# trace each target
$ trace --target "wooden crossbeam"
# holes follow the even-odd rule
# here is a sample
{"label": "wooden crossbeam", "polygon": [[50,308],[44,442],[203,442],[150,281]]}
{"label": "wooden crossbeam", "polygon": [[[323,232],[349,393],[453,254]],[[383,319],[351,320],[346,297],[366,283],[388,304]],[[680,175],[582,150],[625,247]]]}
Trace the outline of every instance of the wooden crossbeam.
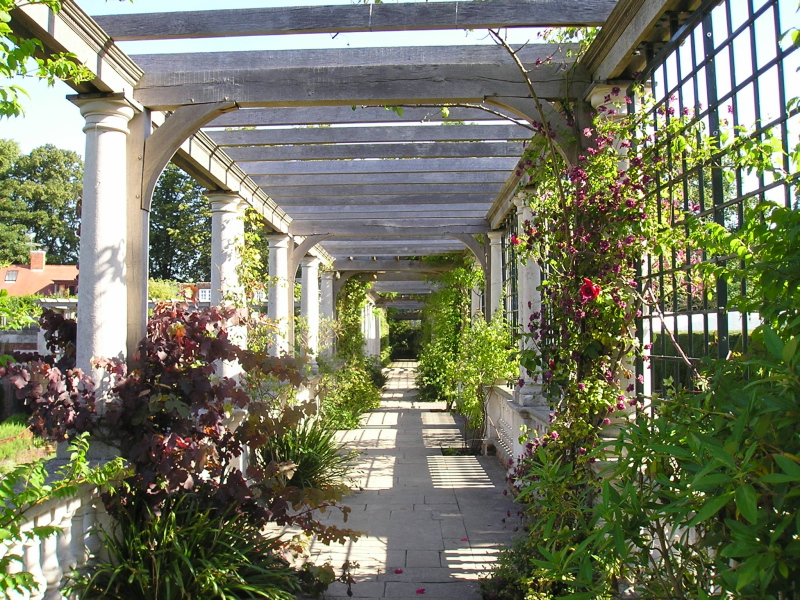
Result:
{"label": "wooden crossbeam", "polygon": [[465,142],[461,143],[449,142],[434,143],[406,144],[395,143],[379,144],[338,144],[311,146],[229,148],[225,153],[237,162],[260,161],[306,160],[344,160],[378,158],[445,158],[466,157],[470,158],[491,157],[512,157],[518,159],[524,151],[523,144],[515,142]]}
{"label": "wooden crossbeam", "polygon": [[310,174],[300,173],[293,175],[250,175],[257,184],[267,187],[279,186],[328,185],[377,185],[411,183],[440,184],[493,183],[504,183],[508,178],[509,173],[504,171],[497,172],[441,172],[414,173],[324,174]]}
{"label": "wooden crossbeam", "polygon": [[280,204],[280,199],[287,197],[313,197],[317,194],[331,196],[347,196],[352,197],[361,195],[368,196],[412,194],[445,194],[449,195],[461,193],[470,194],[485,194],[490,196],[496,194],[502,186],[496,183],[438,184],[419,184],[410,183],[406,184],[366,185],[348,185],[316,186],[312,185],[296,186],[261,186],[266,192]]}
{"label": "wooden crossbeam", "polygon": [[382,106],[337,106],[332,107],[253,108],[247,108],[221,115],[209,124],[209,127],[240,127],[306,125],[363,123],[442,122],[462,121],[467,122],[486,120],[504,123],[505,121],[486,111],[472,108],[454,107],[448,108],[446,118],[440,108],[420,108],[406,107],[396,112]]}
{"label": "wooden crossbeam", "polygon": [[411,235],[434,236],[444,236],[454,233],[476,234],[485,233],[489,230],[489,224],[485,219],[471,218],[452,218],[443,224],[427,225],[420,225],[420,219],[355,219],[344,221],[320,220],[295,220],[290,223],[289,228],[291,235],[305,235],[326,234],[356,236]]}
{"label": "wooden crossbeam", "polygon": [[316,215],[327,218],[357,218],[363,215],[375,213],[387,213],[410,212],[425,217],[440,215],[445,216],[453,214],[463,215],[467,213],[483,213],[477,216],[485,216],[491,205],[490,201],[480,204],[419,204],[415,205],[403,204],[387,204],[372,206],[366,206],[358,204],[348,203],[344,200],[342,204],[322,206],[318,205],[306,205],[287,207],[286,209],[292,218],[310,218],[305,215]]}
{"label": "wooden crossbeam", "polygon": [[411,142],[452,141],[488,141],[529,140],[533,134],[529,129],[516,125],[499,125],[404,126],[343,127],[274,129],[215,131],[207,132],[213,141],[221,147],[250,146],[263,146],[309,144]]}
{"label": "wooden crossbeam", "polygon": [[280,205],[284,207],[301,206],[327,206],[340,205],[344,202],[359,206],[369,206],[389,204],[417,205],[424,204],[438,204],[442,205],[455,204],[491,204],[491,199],[485,194],[456,194],[452,193],[446,194],[418,194],[414,195],[398,194],[347,197],[339,196],[320,196],[288,197],[280,199]]}
{"label": "wooden crossbeam", "polygon": [[306,33],[366,32],[387,31],[473,29],[521,27],[601,26],[610,13],[615,0],[584,0],[566,3],[562,0],[506,0],[489,3],[459,2],[391,5],[387,4],[214,10],[167,13],[97,16],[95,20],[116,41],[272,35]]}
{"label": "wooden crossbeam", "polygon": [[[336,106],[453,103],[480,103],[491,97],[528,97],[529,91],[518,69],[504,49],[492,45],[437,48],[371,48],[361,49],[209,53],[133,56],[145,73],[135,89],[135,100],[152,109],[172,110],[182,105],[233,102],[242,107]],[[532,65],[538,60],[542,65],[531,69],[529,76],[540,98],[547,100],[582,97],[589,83],[588,75],[567,53],[571,47],[544,44],[525,47],[517,54],[525,63]]]}
{"label": "wooden crossbeam", "polygon": [[243,162],[241,165],[250,176],[259,175],[308,175],[341,174],[428,173],[461,172],[484,173],[499,172],[507,174],[516,167],[517,161],[513,156],[506,158],[465,158],[374,160],[302,161]]}

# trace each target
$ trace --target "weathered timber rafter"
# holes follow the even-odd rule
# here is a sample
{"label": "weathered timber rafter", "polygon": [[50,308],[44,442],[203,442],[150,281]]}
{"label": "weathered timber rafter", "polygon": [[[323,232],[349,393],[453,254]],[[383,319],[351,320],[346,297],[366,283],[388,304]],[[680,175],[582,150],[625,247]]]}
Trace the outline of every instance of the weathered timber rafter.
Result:
{"label": "weathered timber rafter", "polygon": [[[505,51],[495,46],[471,46],[467,47],[260,52],[210,53],[172,55],[140,55],[132,57],[145,72],[135,91],[135,98],[145,106],[169,111],[181,105],[231,101],[243,106],[387,105],[425,103],[479,103],[490,97],[528,97],[527,85]],[[589,82],[587,75],[567,54],[571,47],[543,44],[529,46],[518,51],[520,59],[530,64],[543,61],[530,75],[541,99],[581,98]],[[564,77],[569,69],[572,76]]]}
{"label": "weathered timber rafter", "polygon": [[97,17],[98,23],[116,40],[150,40],[184,38],[229,37],[307,33],[365,32],[419,30],[479,29],[514,27],[598,26],[605,21],[614,5],[614,0],[583,0],[566,5],[562,0],[506,0],[489,3],[461,2],[421,4],[405,6],[377,5],[261,8],[129,15],[114,15]]}

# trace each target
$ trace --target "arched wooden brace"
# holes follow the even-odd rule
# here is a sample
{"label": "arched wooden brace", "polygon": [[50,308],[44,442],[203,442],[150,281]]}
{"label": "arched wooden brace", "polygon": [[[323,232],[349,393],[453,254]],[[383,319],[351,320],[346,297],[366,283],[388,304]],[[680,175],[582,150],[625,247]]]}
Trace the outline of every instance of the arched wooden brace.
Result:
{"label": "arched wooden brace", "polygon": [[[569,125],[566,119],[553,105],[550,101],[540,100],[546,122],[555,132],[555,143],[559,152],[570,165],[575,165],[581,149],[576,137],[574,126]],[[494,106],[509,112],[532,123],[539,123],[543,120],[533,98],[517,97],[487,97],[484,102],[489,105]]]}
{"label": "arched wooden brace", "polygon": [[463,243],[474,255],[477,259],[485,275],[487,274],[487,265],[488,263],[485,245],[475,239],[472,235],[466,234],[460,234],[454,233],[448,236]]}
{"label": "arched wooden brace", "polygon": [[334,280],[333,285],[333,304],[335,308],[339,292],[347,280],[355,276],[363,274],[365,272],[355,271],[348,272],[340,272],[339,277]]}
{"label": "arched wooden brace", "polygon": [[205,125],[220,115],[230,111],[238,109],[238,104],[230,102],[208,104],[188,105],[180,107],[173,112],[160,127],[149,136],[145,142],[141,200],[143,210],[149,211],[155,186],[161,174],[176,152],[187,139],[198,132]]}
{"label": "arched wooden brace", "polygon": [[317,244],[333,236],[330,234],[317,234],[308,236],[293,250],[290,256],[289,268],[289,272],[293,274],[295,273],[301,261],[311,249]]}

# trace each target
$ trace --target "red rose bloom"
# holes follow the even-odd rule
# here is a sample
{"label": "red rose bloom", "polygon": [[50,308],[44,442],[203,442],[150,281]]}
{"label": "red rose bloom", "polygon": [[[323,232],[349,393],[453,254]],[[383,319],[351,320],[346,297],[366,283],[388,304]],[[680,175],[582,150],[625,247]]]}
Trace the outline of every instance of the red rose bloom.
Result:
{"label": "red rose bloom", "polygon": [[597,298],[601,291],[601,286],[594,284],[589,278],[583,278],[583,285],[580,287],[581,303],[584,304]]}

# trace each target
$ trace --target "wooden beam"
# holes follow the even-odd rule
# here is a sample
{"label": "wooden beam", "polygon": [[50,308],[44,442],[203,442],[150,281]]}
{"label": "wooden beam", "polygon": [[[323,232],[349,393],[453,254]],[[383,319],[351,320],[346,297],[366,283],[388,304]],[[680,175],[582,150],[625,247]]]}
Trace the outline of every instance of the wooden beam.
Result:
{"label": "wooden beam", "polygon": [[[343,105],[384,105],[434,103],[479,103],[493,96],[523,97],[528,95],[527,85],[504,49],[493,46],[471,46],[439,48],[379,48],[319,51],[245,52],[133,56],[145,73],[135,91],[135,99],[148,108],[170,111],[182,105],[234,101],[241,107],[273,107]],[[528,64],[545,61],[528,73],[540,98],[547,100],[582,97],[589,82],[588,76],[575,59],[565,57],[566,47],[547,45],[533,45],[520,50],[519,57]]]}
{"label": "wooden beam", "polygon": [[484,233],[489,230],[488,222],[484,219],[469,218],[471,219],[452,218],[446,224],[428,225],[420,225],[419,219],[380,219],[337,221],[293,220],[289,227],[291,235],[305,235],[325,234],[359,236],[404,235],[402,234],[433,236],[445,236],[455,233],[466,233],[471,234]]}
{"label": "wooden beam", "polygon": [[372,206],[381,206],[385,204],[402,204],[407,205],[436,204],[445,205],[454,203],[461,204],[473,204],[486,205],[491,204],[491,198],[484,194],[452,194],[384,195],[344,197],[340,196],[322,196],[288,197],[280,199],[280,205],[284,207],[301,206],[329,206],[340,205],[344,202],[350,205],[365,207]]}
{"label": "wooden beam", "polygon": [[451,269],[451,266],[434,265],[425,261],[415,260],[337,260],[334,264],[334,269],[340,271],[360,271],[383,272],[405,272],[407,271],[425,273],[440,273]]}
{"label": "wooden beam", "polygon": [[456,173],[502,173],[507,174],[515,168],[518,161],[513,157],[506,158],[463,158],[375,160],[362,160],[300,161],[242,162],[242,166],[250,176],[265,175],[309,175],[342,174],[411,173],[451,172]]}
{"label": "wooden beam", "polygon": [[244,108],[235,113],[228,113],[219,117],[210,123],[208,127],[248,127],[363,123],[441,122],[490,120],[499,123],[507,122],[488,112],[480,109],[456,107],[449,107],[447,117],[442,116],[441,108],[420,108],[404,107],[397,112],[382,106],[334,106],[330,107],[255,108]]}
{"label": "wooden beam", "polygon": [[426,218],[432,215],[443,215],[458,214],[462,216],[466,213],[481,212],[484,217],[491,202],[480,204],[454,205],[436,204],[410,205],[400,203],[375,206],[366,206],[354,204],[344,204],[329,206],[295,206],[288,209],[289,214],[294,218],[311,218],[306,215],[313,215],[328,218],[357,218],[365,214],[389,212],[410,212]]}
{"label": "wooden beam", "polygon": [[208,135],[221,147],[344,143],[348,144],[363,143],[450,141],[488,141],[529,140],[533,135],[530,130],[521,125],[463,125],[441,126],[410,125],[359,127],[341,127],[239,130],[223,131],[207,131]]}
{"label": "wooden beam", "polygon": [[347,185],[317,186],[313,185],[297,186],[261,186],[267,193],[279,203],[281,198],[290,197],[312,197],[316,194],[332,196],[368,196],[414,194],[446,194],[451,195],[455,193],[474,194],[486,194],[490,196],[497,193],[502,186],[496,183],[438,184],[410,184],[364,185]]}
{"label": "wooden beam", "polygon": [[614,6],[614,0],[587,0],[566,4],[561,0],[537,0],[533,1],[506,0],[489,3],[457,2],[408,5],[369,5],[265,8],[99,16],[94,19],[117,41],[276,35],[283,34],[470,29],[527,27],[601,26]]}
{"label": "wooden beam", "polygon": [[426,245],[421,243],[409,244],[396,244],[392,246],[385,246],[363,245],[360,244],[350,245],[346,248],[334,247],[329,247],[328,242],[321,244],[330,255],[340,260],[350,256],[357,257],[371,257],[420,256],[450,254],[460,252],[464,247],[435,245]]}
{"label": "wooden beam", "polygon": [[453,219],[485,219],[487,211],[484,207],[477,210],[451,210],[439,204],[439,210],[425,212],[396,206],[378,210],[366,211],[361,207],[361,211],[357,213],[336,211],[337,212],[304,212],[288,211],[295,221],[324,221],[333,223],[342,221],[357,222],[364,220],[401,220],[416,219],[421,226],[443,222],[449,222]]}
{"label": "wooden beam", "polygon": [[[586,52],[582,60],[593,77],[593,81],[604,82],[622,77],[632,60],[634,51],[642,41],[651,34],[659,19],[668,9],[677,4],[677,0],[620,0],[609,16],[607,22]],[[669,38],[669,28],[664,28],[660,37]]]}
{"label": "wooden beam", "polygon": [[499,172],[466,172],[388,173],[354,174],[347,173],[339,174],[312,174],[298,173],[294,175],[251,175],[252,179],[259,185],[269,188],[277,186],[329,186],[349,185],[353,186],[397,184],[448,184],[489,183],[493,184],[506,182],[509,174],[506,170]]}
{"label": "wooden beam", "polygon": [[402,143],[374,144],[338,144],[311,146],[228,148],[227,154],[237,162],[258,161],[310,160],[365,159],[380,158],[389,159],[412,158],[449,158],[466,157],[470,158],[491,157],[510,157],[519,158],[524,150],[523,144],[516,142],[447,142],[437,143],[422,144]]}

